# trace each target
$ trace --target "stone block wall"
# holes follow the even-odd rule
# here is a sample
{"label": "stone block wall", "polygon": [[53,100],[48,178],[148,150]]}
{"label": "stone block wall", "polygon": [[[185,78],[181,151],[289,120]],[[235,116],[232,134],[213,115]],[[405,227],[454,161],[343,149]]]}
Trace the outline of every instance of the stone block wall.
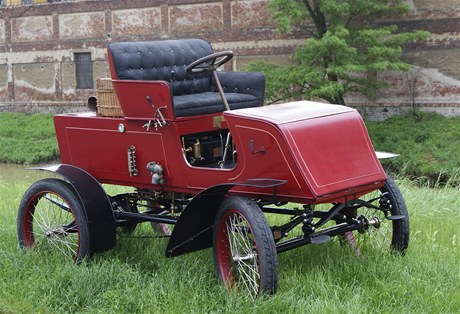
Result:
{"label": "stone block wall", "polygon": [[[109,76],[105,46],[112,41],[126,41],[197,37],[208,40],[216,51],[230,49],[237,55],[227,69],[239,70],[252,60],[262,59],[280,64],[290,62],[294,50],[308,35],[300,32],[288,35],[279,33],[271,21],[267,6],[270,0],[142,0],[114,1],[63,1],[24,6],[0,7],[0,111],[51,112],[79,111],[86,110],[87,98],[95,93],[94,89],[77,89],[74,54],[81,52],[91,53],[94,84],[97,78]],[[391,87],[380,92],[376,100],[369,100],[357,95],[347,97],[348,104],[357,108],[366,116],[376,119],[415,108],[438,111],[447,115],[460,115],[460,45],[460,2],[456,0],[445,0],[441,2],[430,0],[409,1],[414,11],[396,22],[403,30],[420,29],[429,30],[432,34],[426,44],[408,48],[404,56],[414,67],[409,73],[390,72],[374,74],[387,79],[391,83]]]}

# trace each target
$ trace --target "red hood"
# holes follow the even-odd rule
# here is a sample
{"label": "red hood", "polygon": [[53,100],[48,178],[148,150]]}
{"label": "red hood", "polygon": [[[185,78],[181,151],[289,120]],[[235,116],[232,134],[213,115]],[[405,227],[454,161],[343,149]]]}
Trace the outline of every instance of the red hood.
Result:
{"label": "red hood", "polygon": [[[225,116],[231,118],[264,121],[279,129],[302,176],[310,188],[313,195],[319,198],[342,191],[347,191],[351,193],[358,187],[375,184],[380,184],[386,179],[386,175],[376,155],[362,119],[357,111],[349,107],[304,101],[225,112]],[[237,119],[231,123],[239,123]]]}

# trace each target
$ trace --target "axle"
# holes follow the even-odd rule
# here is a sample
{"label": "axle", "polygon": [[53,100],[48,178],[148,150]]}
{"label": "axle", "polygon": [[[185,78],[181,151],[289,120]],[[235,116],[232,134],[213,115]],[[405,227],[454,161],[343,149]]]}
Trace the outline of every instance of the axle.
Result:
{"label": "axle", "polygon": [[120,212],[119,212],[114,212],[115,219],[118,220],[126,220],[140,222],[147,222],[147,221],[159,223],[174,224],[176,223],[177,219],[177,218],[170,216],[160,215],[162,216],[143,213]]}
{"label": "axle", "polygon": [[355,231],[362,233],[366,232],[371,226],[377,229],[381,227],[381,221],[378,217],[374,217],[370,219],[365,218],[364,216],[361,216],[356,219],[354,219],[350,222],[345,222],[326,228],[325,228],[318,232],[314,232],[314,231],[310,234],[305,233],[304,235],[300,236],[284,241],[277,243],[276,247],[277,253],[281,253],[304,245],[311,244],[320,244],[329,241],[332,237],[346,233],[346,232]]}

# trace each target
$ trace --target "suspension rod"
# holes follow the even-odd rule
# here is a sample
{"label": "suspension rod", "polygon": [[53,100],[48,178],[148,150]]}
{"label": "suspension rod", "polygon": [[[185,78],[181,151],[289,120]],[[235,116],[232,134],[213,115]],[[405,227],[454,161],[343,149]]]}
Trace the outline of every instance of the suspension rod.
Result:
{"label": "suspension rod", "polygon": [[327,236],[331,237],[339,235],[349,231],[354,231],[359,229],[361,224],[357,222],[356,224],[342,223],[335,226],[330,227],[314,234],[310,236],[301,236],[281,242],[279,242],[276,246],[277,253],[280,253],[306,245],[312,243],[312,238],[323,236]]}
{"label": "suspension rod", "polygon": [[119,219],[132,220],[139,222],[143,222],[147,221],[154,222],[170,224],[176,224],[177,220],[177,219],[171,216],[160,216],[141,213],[118,212],[117,212],[114,213],[115,219]]}

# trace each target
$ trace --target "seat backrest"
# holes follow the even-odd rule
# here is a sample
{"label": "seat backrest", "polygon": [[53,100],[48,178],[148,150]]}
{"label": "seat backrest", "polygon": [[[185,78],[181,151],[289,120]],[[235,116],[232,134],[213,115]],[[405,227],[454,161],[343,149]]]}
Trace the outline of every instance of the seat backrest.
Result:
{"label": "seat backrest", "polygon": [[198,75],[186,73],[186,67],[191,63],[203,57],[213,53],[213,49],[209,43],[200,39],[184,39],[180,40],[165,40],[145,42],[122,42],[110,43],[108,46],[109,60],[112,79],[129,80],[158,80],[172,82],[172,71],[174,71],[174,79],[172,83],[173,94],[177,95],[197,93],[209,91],[211,84],[211,73],[206,73]]}

